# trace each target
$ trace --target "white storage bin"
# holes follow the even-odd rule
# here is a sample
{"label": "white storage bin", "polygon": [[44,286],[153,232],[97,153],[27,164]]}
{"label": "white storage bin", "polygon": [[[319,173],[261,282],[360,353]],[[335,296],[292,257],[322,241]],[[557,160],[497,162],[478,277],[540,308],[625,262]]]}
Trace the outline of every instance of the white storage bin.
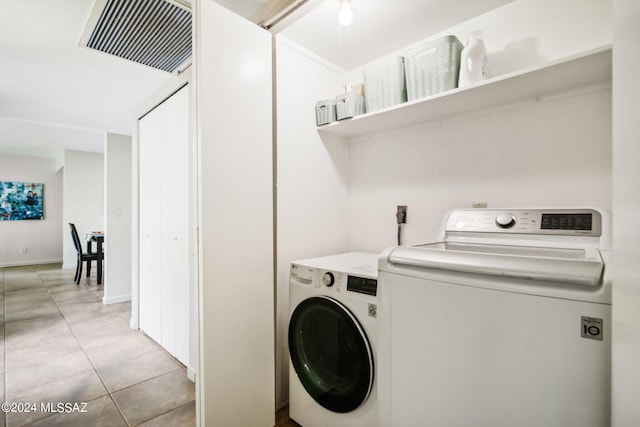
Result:
{"label": "white storage bin", "polygon": [[406,102],[407,98],[404,61],[404,57],[396,57],[371,66],[363,70],[365,89],[365,95],[366,111],[371,112]]}
{"label": "white storage bin", "polygon": [[456,36],[450,35],[425,44],[410,51],[405,58],[407,93],[409,101],[417,99],[458,87],[458,79],[460,67],[460,58],[463,46]]}
{"label": "white storage bin", "polygon": [[336,121],[336,101],[332,99],[326,99],[328,100],[318,101],[315,106],[316,118],[316,122],[317,126],[328,124]]}
{"label": "white storage bin", "polygon": [[337,120],[341,120],[359,115],[365,113],[365,105],[364,96],[361,95],[355,92],[347,92],[349,93],[342,94],[336,97],[336,110]]}

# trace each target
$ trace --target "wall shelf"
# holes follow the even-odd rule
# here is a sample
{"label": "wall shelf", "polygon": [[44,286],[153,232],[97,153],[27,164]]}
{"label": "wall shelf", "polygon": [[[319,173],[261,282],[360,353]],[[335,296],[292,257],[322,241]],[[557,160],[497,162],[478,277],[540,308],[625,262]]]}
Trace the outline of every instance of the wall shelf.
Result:
{"label": "wall shelf", "polygon": [[557,93],[575,90],[581,88],[611,83],[611,46],[606,46],[539,66],[495,77],[472,86],[448,91],[349,119],[318,127],[320,133],[331,134],[351,139],[437,120],[454,115],[508,104],[529,99],[534,100]]}

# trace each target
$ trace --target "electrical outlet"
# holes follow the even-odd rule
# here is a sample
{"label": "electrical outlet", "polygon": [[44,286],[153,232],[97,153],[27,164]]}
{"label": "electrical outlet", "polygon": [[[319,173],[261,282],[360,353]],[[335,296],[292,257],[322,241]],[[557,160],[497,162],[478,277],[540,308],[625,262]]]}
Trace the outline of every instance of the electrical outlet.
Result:
{"label": "electrical outlet", "polygon": [[406,224],[407,222],[407,205],[398,205],[396,215],[398,225],[399,224]]}
{"label": "electrical outlet", "polygon": [[21,247],[19,251],[20,254],[27,254],[28,251],[26,247]]}

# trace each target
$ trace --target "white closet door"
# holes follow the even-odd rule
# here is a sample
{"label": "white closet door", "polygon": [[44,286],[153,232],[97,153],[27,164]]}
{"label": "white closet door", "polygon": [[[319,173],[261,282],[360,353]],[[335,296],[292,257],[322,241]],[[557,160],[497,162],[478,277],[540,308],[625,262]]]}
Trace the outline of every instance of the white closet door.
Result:
{"label": "white closet door", "polygon": [[161,245],[161,233],[162,193],[160,183],[162,173],[160,148],[163,139],[162,126],[163,119],[161,111],[155,109],[139,120],[139,156],[140,160],[139,171],[139,241],[140,249],[139,260],[140,328],[155,341],[160,342],[162,334],[161,287],[162,280],[161,263],[162,256]]}
{"label": "white closet door", "polygon": [[188,361],[189,339],[189,307],[188,303],[189,281],[189,250],[188,241],[189,207],[189,170],[188,166],[189,130],[189,99],[188,88],[185,87],[164,102],[162,106],[164,117],[163,126],[162,163],[163,167],[162,180],[163,203],[162,210],[162,272],[163,276],[162,297],[162,345],[172,354],[186,365]]}
{"label": "white closet door", "polygon": [[189,188],[189,87],[184,87],[166,100],[140,120],[139,130],[140,162],[140,328],[184,364],[188,366],[189,356],[189,211],[190,191],[196,190]]}
{"label": "white closet door", "polygon": [[182,165],[182,173],[175,179],[180,190],[180,203],[176,204],[176,231],[175,250],[177,255],[175,259],[178,276],[173,297],[176,315],[175,322],[175,351],[174,356],[185,365],[189,367],[190,339],[190,302],[189,298],[191,286],[190,282],[190,238],[189,229],[191,192],[196,192],[196,188],[190,188],[190,166],[189,159],[191,135],[190,130],[190,87],[185,87],[174,96],[179,106],[174,116],[175,123],[180,123],[176,128],[177,133],[176,137],[181,143],[176,145],[179,149],[174,158]]}

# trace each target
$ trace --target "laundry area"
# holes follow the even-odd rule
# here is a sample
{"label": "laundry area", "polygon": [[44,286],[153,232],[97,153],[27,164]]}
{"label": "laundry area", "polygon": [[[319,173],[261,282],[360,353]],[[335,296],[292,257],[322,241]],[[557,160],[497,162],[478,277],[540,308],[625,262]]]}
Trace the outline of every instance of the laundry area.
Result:
{"label": "laundry area", "polygon": [[[313,16],[330,7],[326,3],[276,36],[278,116],[288,118],[278,122],[277,180],[278,246],[276,350],[276,401],[288,402],[290,417],[303,426],[413,426],[609,425],[611,416],[611,266],[606,254],[611,250],[612,171],[611,128],[611,29],[601,23],[611,12],[609,3],[539,2],[517,1],[491,7],[367,63],[357,63],[358,53],[313,51]],[[364,97],[395,93],[397,58],[403,59],[409,92],[409,58],[416,52],[440,48],[452,34],[464,45],[476,30],[481,30],[491,73],[487,79],[404,101],[387,99],[382,107],[365,103],[365,113],[359,114],[359,93],[362,82]],[[330,34],[341,48],[349,42],[349,28]],[[300,105],[316,106],[316,127],[309,125],[309,111]],[[354,23],[366,5],[353,1]],[[386,80],[388,93],[371,85]],[[367,254],[375,260],[353,259],[354,254]],[[386,75],[376,80],[375,72],[386,66]],[[326,113],[335,99],[335,116]]]}
{"label": "laundry area", "polygon": [[[614,197],[614,12],[611,0],[485,0],[472,2],[428,1],[395,2],[396,10],[379,13],[384,2],[352,0],[292,2],[290,10],[255,25],[211,0],[196,1],[193,78],[187,78],[190,107],[195,110],[195,146],[180,161],[199,191],[196,197],[183,194],[183,202],[198,213],[187,219],[198,231],[184,233],[198,257],[198,340],[191,339],[190,358],[198,390],[200,423],[230,423],[241,413],[247,425],[261,425],[285,407],[292,421],[305,427],[344,426],[607,426],[621,408],[613,399],[614,285],[613,275]],[[153,162],[146,168],[164,176],[165,167]],[[170,155],[162,159],[168,166],[178,157]],[[139,147],[155,148],[142,140]]]}
{"label": "laundry area", "polygon": [[[132,98],[126,109],[113,102],[124,126],[95,130],[106,155],[95,155],[95,185],[101,189],[96,230],[106,230],[103,305],[131,301],[126,326],[143,334],[181,367],[179,380],[196,390],[189,411],[197,426],[332,427],[623,427],[640,425],[640,367],[639,227],[640,183],[640,121],[636,118],[640,68],[640,6],[636,0],[99,0],[74,7],[73,45],[101,77],[129,67],[133,74],[118,74]],[[180,45],[180,53],[161,67],[92,47],[100,27],[133,22],[131,32],[169,28],[169,37],[152,36],[163,46]],[[48,212],[40,222],[8,224],[0,239],[0,264],[56,262],[63,255],[39,255],[19,240],[35,224],[60,229],[51,209],[70,205],[47,180]],[[0,111],[0,134],[7,125],[31,121]],[[73,150],[65,149],[65,181],[73,174]],[[30,5],[22,15],[44,17],[43,8]],[[4,171],[16,171],[20,164],[3,155]],[[110,106],[111,92],[87,103]],[[138,42],[107,42],[102,46],[134,47]],[[0,54],[27,48],[6,44]],[[106,93],[118,80],[103,78]],[[31,66],[11,57],[16,69]],[[130,32],[111,30],[106,34],[119,37]],[[80,121],[61,125],[83,130]],[[88,119],[100,115],[86,106]]]}

